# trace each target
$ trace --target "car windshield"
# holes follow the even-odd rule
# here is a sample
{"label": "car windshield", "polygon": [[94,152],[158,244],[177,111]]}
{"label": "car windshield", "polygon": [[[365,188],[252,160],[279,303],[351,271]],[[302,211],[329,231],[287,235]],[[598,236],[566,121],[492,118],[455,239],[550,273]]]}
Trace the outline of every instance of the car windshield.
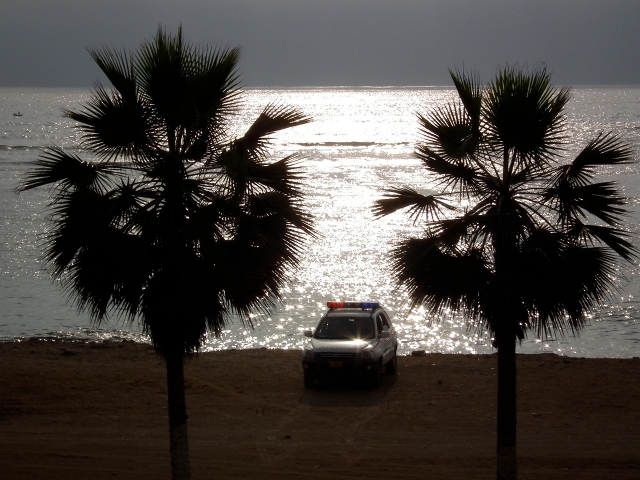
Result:
{"label": "car windshield", "polygon": [[375,332],[373,319],[369,317],[342,317],[330,316],[323,319],[317,329],[315,334],[315,338],[320,339],[337,339],[346,340],[371,339],[375,339]]}

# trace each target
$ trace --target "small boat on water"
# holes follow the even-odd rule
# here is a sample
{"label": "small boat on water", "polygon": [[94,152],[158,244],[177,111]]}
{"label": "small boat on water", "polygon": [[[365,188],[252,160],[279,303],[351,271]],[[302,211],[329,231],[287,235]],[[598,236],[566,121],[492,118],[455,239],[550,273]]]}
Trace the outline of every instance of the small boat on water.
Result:
{"label": "small boat on water", "polygon": [[13,113],[13,116],[20,117],[23,115],[18,111],[18,112]]}

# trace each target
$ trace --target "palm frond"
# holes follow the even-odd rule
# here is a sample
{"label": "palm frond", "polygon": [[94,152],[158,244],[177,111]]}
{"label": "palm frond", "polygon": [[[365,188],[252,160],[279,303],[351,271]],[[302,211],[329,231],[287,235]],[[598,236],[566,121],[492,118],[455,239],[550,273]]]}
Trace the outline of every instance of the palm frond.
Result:
{"label": "palm frond", "polygon": [[483,91],[482,84],[478,74],[460,71],[456,68],[455,70],[448,69],[457,91],[459,97],[471,122],[474,135],[479,136]]}
{"label": "palm frond", "polygon": [[495,221],[492,214],[492,204],[490,200],[474,205],[474,208],[457,217],[444,219],[434,222],[430,226],[430,230],[431,234],[436,236],[440,239],[442,248],[454,252],[461,251],[465,251],[484,248],[491,241],[492,235],[492,224]]}
{"label": "palm frond", "polygon": [[298,201],[292,199],[288,196],[276,191],[272,191],[249,197],[249,210],[252,216],[259,218],[271,216],[276,216],[285,220],[299,230],[312,237],[316,237],[316,234],[311,216],[301,209]]}
{"label": "palm frond", "polygon": [[225,149],[213,158],[206,166],[212,170],[219,172],[219,181],[223,189],[231,193],[232,196],[237,199],[245,198],[250,192],[251,187],[248,183],[247,179],[254,174],[258,167],[255,162],[255,159],[247,155],[241,150],[236,149],[232,144],[229,148]]}
{"label": "palm frond", "polygon": [[212,159],[208,166],[212,168],[217,169],[223,173],[225,185],[239,197],[269,189],[285,194],[291,197],[299,197],[301,193],[301,185],[304,175],[301,163],[302,157],[296,154],[290,155],[276,162],[268,163],[258,156],[256,150],[248,150],[243,142],[234,142],[229,148]]}
{"label": "palm frond", "polygon": [[584,185],[588,183],[592,177],[594,172],[594,167],[601,166],[627,164],[633,162],[633,153],[631,148],[618,137],[614,135],[601,133],[595,139],[591,140],[577,156],[571,164],[557,168],[556,182],[565,180],[572,185]]}
{"label": "palm frond", "polygon": [[629,234],[622,230],[605,226],[587,225],[577,220],[572,227],[567,231],[569,235],[584,244],[588,245],[592,245],[598,242],[607,246],[627,261],[632,262],[638,253],[638,249],[628,240]]}
{"label": "palm frond", "polygon": [[392,265],[399,284],[405,288],[409,296],[412,307],[423,305],[431,312],[437,312],[446,307],[463,310],[473,318],[481,315],[479,299],[492,274],[479,250],[471,250],[464,254],[445,253],[439,248],[441,240],[436,237],[427,237],[422,239],[411,239],[400,243],[392,252]]}
{"label": "palm frond", "polygon": [[546,337],[564,332],[567,320],[565,310],[563,290],[567,272],[563,270],[563,250],[567,247],[562,236],[545,229],[537,229],[523,243],[521,249],[513,254],[510,260],[510,264],[513,270],[518,272],[518,280],[511,282],[509,295],[525,306],[528,312],[525,325],[529,329],[533,329],[538,337]]}
{"label": "palm frond", "polygon": [[546,190],[545,198],[553,203],[559,214],[559,222],[563,225],[571,224],[580,217],[585,219],[589,213],[612,226],[618,225],[627,212],[623,206],[627,204],[625,198],[620,195],[614,182],[604,182],[580,185],[571,185],[568,181],[563,181]]}
{"label": "palm frond", "polygon": [[407,188],[392,188],[385,190],[384,198],[376,201],[373,208],[373,214],[377,217],[385,216],[395,212],[401,209],[408,208],[409,215],[415,222],[421,217],[432,217],[439,218],[444,210],[453,210],[456,208],[442,200],[436,195],[422,195],[413,189]]}
{"label": "palm frond", "polygon": [[159,125],[164,125],[169,150],[183,153],[189,150],[196,141],[204,135],[209,143],[209,154],[217,151],[223,141],[227,118],[236,111],[238,96],[238,75],[236,70],[239,57],[239,48],[213,48],[209,47],[197,48],[183,41],[180,29],[175,36],[170,35],[160,26],[155,37],[141,46],[136,59],[135,66],[142,92],[154,106],[154,114]]}
{"label": "palm frond", "polygon": [[424,166],[432,173],[436,174],[439,178],[441,183],[447,190],[452,191],[458,188],[475,193],[479,186],[479,179],[481,173],[476,166],[468,164],[463,161],[448,160],[422,143],[417,146],[415,154],[417,158],[421,160]]}
{"label": "palm frond", "polygon": [[273,306],[273,300],[280,298],[280,288],[289,272],[297,267],[302,239],[293,229],[289,228],[286,221],[279,216],[270,215],[263,217],[248,216],[243,218],[233,239],[219,244],[216,252],[215,273],[221,281],[225,299],[234,311],[247,313],[252,308],[269,308]]}
{"label": "palm frond", "polygon": [[103,164],[84,161],[76,155],[69,154],[59,147],[49,147],[34,164],[34,168],[26,174],[24,183],[19,187],[19,191],[24,191],[43,186],[54,185],[62,191],[78,188],[84,188],[96,190],[106,187],[108,179],[107,175],[117,173],[121,168],[117,165]]}
{"label": "palm frond", "polygon": [[235,141],[236,148],[246,151],[248,154],[261,156],[268,145],[270,135],[279,131],[297,126],[306,124],[312,121],[311,117],[307,116],[298,109],[278,104],[269,104],[263,111],[249,128],[243,137]]}
{"label": "palm frond", "polygon": [[133,58],[124,51],[120,52],[106,47],[100,47],[102,48],[88,49],[90,55],[105,75],[111,84],[121,97],[130,102],[135,100],[137,96],[137,86],[135,74]]}
{"label": "palm frond", "polygon": [[305,177],[301,165],[302,157],[296,154],[294,154],[272,163],[255,165],[257,166],[248,179],[250,183],[259,184],[269,188],[277,192],[282,193],[290,197],[299,197],[301,194],[301,186]]}
{"label": "palm frond", "polygon": [[73,263],[66,269],[67,274],[62,279],[63,286],[74,300],[79,312],[87,311],[97,325],[107,319],[109,310],[113,309],[127,315],[131,320],[137,315],[144,282],[143,277],[149,273],[144,270],[143,262],[145,245],[139,237],[124,234],[113,228],[104,228],[73,255]]}
{"label": "palm frond", "polygon": [[527,162],[537,162],[546,161],[549,157],[562,149],[565,127],[565,118],[562,113],[570,97],[570,90],[566,88],[556,89],[551,86],[550,77],[543,66],[536,68],[532,73],[528,74],[518,67],[506,66],[499,71],[496,77],[489,85],[485,93],[486,101],[482,109],[489,142],[498,143],[507,151],[514,150],[518,158]]}
{"label": "palm frond", "polygon": [[526,251],[517,267],[527,274],[522,276],[521,294],[531,313],[530,317],[538,336],[554,337],[556,333],[562,334],[566,331],[574,333],[584,325],[588,315],[600,306],[603,301],[610,298],[615,276],[615,255],[600,248],[561,242],[555,250],[539,247]]}
{"label": "palm frond", "polygon": [[169,136],[168,143],[168,148],[175,148],[175,141],[176,129],[181,123],[181,118],[193,108],[186,102],[187,94],[186,90],[187,74],[185,64],[186,51],[189,47],[183,43],[181,28],[175,36],[169,34],[160,26],[153,40],[144,43],[138,50],[135,61],[135,68],[141,94],[145,96],[154,107],[154,114],[159,122],[163,124],[166,130],[164,133]]}
{"label": "palm frond", "polygon": [[84,105],[84,109],[80,111],[64,110],[65,116],[80,123],[78,129],[83,133],[82,137],[83,145],[101,157],[108,159],[123,157],[135,158],[139,156],[143,156],[150,147],[154,146],[155,138],[153,127],[149,122],[147,116],[147,111],[135,94],[130,96],[125,96],[118,94],[111,95],[99,84],[94,90],[91,99]]}
{"label": "palm frond", "polygon": [[571,164],[561,166],[556,168],[549,187],[544,191],[544,199],[551,202],[552,206],[558,210],[560,223],[564,225],[570,225],[580,217],[584,218],[590,214],[613,226],[618,225],[626,213],[626,200],[621,196],[615,183],[611,182],[604,182],[594,183],[595,167],[599,166],[628,164],[633,161],[631,148],[617,137],[609,134],[600,134],[586,145]]}
{"label": "palm frond", "polygon": [[424,145],[427,149],[432,150],[438,155],[450,159],[461,160],[474,153],[478,139],[478,132],[472,121],[468,116],[462,104],[454,103],[436,109],[426,117],[418,114],[418,119],[420,126],[420,132],[423,138]]}
{"label": "palm frond", "polygon": [[54,225],[47,236],[44,253],[44,260],[49,267],[54,278],[59,278],[68,267],[73,264],[78,251],[100,238],[109,227],[110,220],[109,211],[109,201],[107,196],[85,188],[71,190],[58,196],[53,203],[51,208]]}
{"label": "palm frond", "polygon": [[147,185],[134,179],[124,179],[106,194],[109,202],[109,207],[110,224],[119,231],[126,234],[136,235],[140,233],[141,229],[141,225],[148,223],[142,219],[148,216],[146,209],[147,202],[156,196],[154,192],[149,189]]}
{"label": "palm frond", "polygon": [[228,47],[218,48],[207,46],[190,52],[188,63],[190,71],[186,85],[188,102],[193,106],[182,121],[182,127],[187,131],[183,149],[189,146],[203,134],[207,141],[207,154],[214,155],[227,138],[226,134],[229,120],[235,115],[240,105],[241,92],[239,88],[239,77],[237,70],[240,54],[240,47],[232,48]]}

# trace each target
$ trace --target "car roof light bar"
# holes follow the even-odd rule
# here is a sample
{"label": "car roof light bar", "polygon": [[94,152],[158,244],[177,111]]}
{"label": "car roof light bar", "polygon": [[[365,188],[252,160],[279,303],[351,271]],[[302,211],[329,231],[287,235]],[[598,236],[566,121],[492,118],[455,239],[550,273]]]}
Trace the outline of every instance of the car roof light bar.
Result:
{"label": "car roof light bar", "polygon": [[379,302],[362,302],[346,301],[348,302],[342,301],[328,301],[326,305],[329,309],[338,308],[379,308]]}

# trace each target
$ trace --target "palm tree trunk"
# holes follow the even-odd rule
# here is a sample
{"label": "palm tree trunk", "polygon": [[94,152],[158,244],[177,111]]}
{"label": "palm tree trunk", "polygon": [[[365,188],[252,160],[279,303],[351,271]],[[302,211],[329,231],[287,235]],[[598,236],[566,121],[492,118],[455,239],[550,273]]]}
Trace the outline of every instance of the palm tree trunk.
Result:
{"label": "palm tree trunk", "polygon": [[187,420],[184,384],[184,354],[180,351],[173,351],[166,354],[167,370],[168,400],[169,417],[170,439],[170,449],[172,472],[172,480],[190,480],[191,476],[190,471],[190,466],[188,442]]}
{"label": "palm tree trunk", "polygon": [[517,480],[516,427],[516,343],[514,335],[502,333],[498,338],[498,390],[497,413],[497,480]]}

